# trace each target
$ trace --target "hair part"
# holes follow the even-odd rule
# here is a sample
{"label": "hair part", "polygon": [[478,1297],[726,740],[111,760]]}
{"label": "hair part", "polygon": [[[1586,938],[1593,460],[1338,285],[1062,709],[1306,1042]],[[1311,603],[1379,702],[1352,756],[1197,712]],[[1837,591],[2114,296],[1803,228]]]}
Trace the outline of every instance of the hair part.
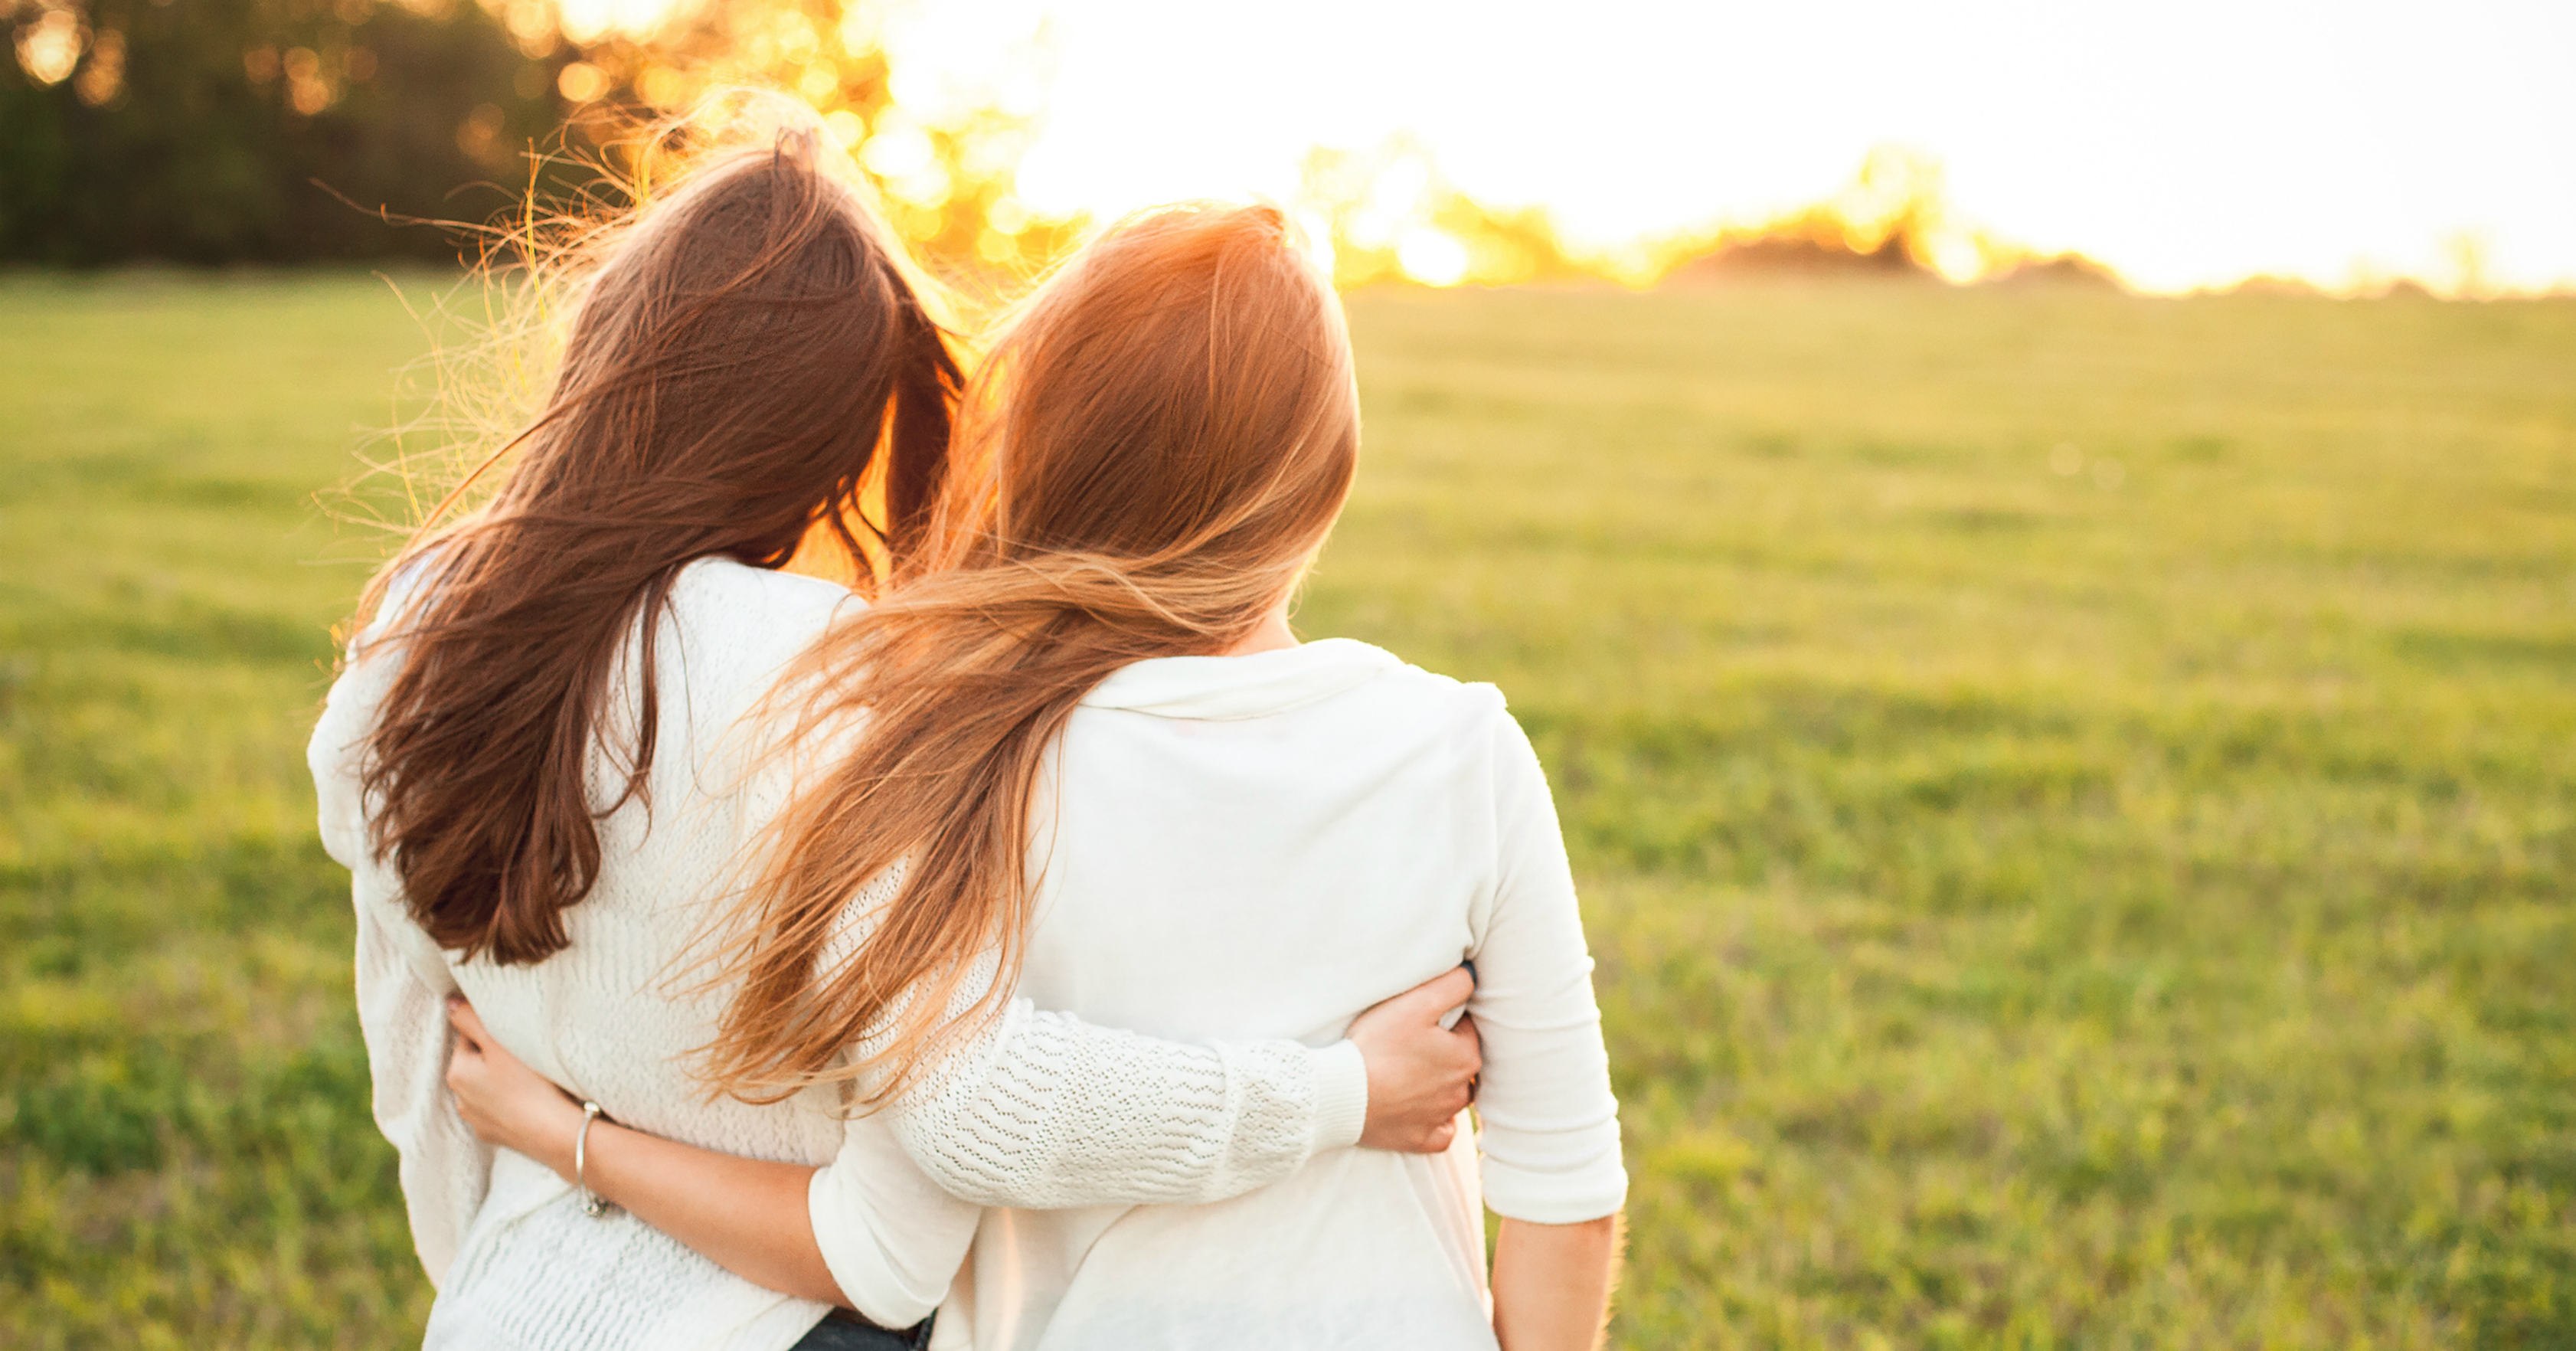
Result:
{"label": "hair part", "polygon": [[[716,1088],[768,1101],[821,1081],[863,1081],[865,1103],[901,1092],[928,1059],[997,1008],[1015,982],[1033,897],[1031,826],[1049,750],[1083,695],[1116,669],[1144,658],[1223,652],[1254,630],[1295,587],[1336,519],[1356,469],[1359,409],[1340,304],[1276,208],[1193,204],[1130,217],[1090,244],[1013,310],[969,387],[927,569],[830,633],[791,675],[807,737],[858,726],[854,750],[810,783],[779,820],[764,871],[720,924],[721,981],[735,989],[703,1068]],[[863,916],[846,913],[873,882],[895,880],[892,897]],[[967,986],[987,957],[998,957],[999,978],[968,1000]],[[854,949],[839,941],[854,919],[869,927]]]}
{"label": "hair part", "polygon": [[[414,600],[393,630],[404,652],[369,746],[363,786],[376,800],[373,848],[399,871],[409,912],[441,946],[506,964],[538,962],[568,944],[563,912],[588,894],[602,866],[597,819],[646,793],[658,742],[658,697],[651,653],[676,573],[695,559],[724,556],[763,569],[784,565],[811,530],[829,530],[854,557],[918,547],[943,473],[958,366],[903,257],[853,184],[823,167],[820,129],[809,113],[758,142],[699,150],[681,173],[637,173],[638,207],[617,224],[588,232],[573,268],[580,281],[550,390],[537,414],[475,472],[509,461],[491,499],[452,525],[430,520],[371,584],[359,614],[374,616],[397,586]],[[631,738],[605,787],[592,783],[593,754],[609,755],[605,705],[621,661],[634,661],[639,684]],[[887,508],[881,529],[861,509],[871,477],[881,478]]]}

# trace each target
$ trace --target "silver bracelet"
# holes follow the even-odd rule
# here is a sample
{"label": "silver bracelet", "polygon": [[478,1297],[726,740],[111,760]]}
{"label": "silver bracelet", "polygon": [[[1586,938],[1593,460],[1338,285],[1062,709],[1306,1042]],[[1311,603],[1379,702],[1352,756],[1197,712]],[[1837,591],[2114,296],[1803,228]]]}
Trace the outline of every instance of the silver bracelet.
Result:
{"label": "silver bracelet", "polygon": [[586,1101],[582,1104],[584,1112],[584,1122],[576,1137],[575,1152],[575,1182],[581,1198],[581,1208],[586,1215],[596,1217],[604,1215],[609,1208],[609,1203],[588,1187],[586,1180],[586,1141],[591,1125],[604,1114],[597,1102]]}

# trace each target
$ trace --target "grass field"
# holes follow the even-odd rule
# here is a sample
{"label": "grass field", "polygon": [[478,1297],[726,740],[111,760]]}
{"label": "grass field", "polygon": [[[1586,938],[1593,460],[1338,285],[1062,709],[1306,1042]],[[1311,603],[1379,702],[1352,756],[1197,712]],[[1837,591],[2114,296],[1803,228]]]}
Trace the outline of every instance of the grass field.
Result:
{"label": "grass field", "polygon": [[[1697,293],[1365,294],[1352,302],[1369,420],[1364,478],[1302,620],[1504,688],[1550,764],[1586,895],[1634,1174],[1631,1265],[1615,1336],[1623,1347],[2559,1347],[2576,1345],[2576,331],[2576,304],[2201,299],[1787,282]],[[348,476],[362,431],[394,420],[389,373],[424,341],[378,281],[299,278],[0,280],[0,1346],[371,1347],[412,1343],[425,1310],[349,1010],[345,882],[314,843],[300,745],[324,682],[330,624],[357,587],[368,542],[323,520],[309,494]]]}

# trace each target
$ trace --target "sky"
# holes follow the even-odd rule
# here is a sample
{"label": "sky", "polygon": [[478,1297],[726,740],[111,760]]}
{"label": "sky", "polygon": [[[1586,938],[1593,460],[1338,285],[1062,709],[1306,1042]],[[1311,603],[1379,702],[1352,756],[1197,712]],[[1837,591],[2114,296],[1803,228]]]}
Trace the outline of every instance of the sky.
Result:
{"label": "sky", "polygon": [[1716,223],[1747,223],[1833,195],[1877,145],[1937,157],[1954,213],[1996,235],[2043,252],[2078,251],[2110,264],[2135,286],[2169,292],[2275,273],[2339,289],[2409,275],[2443,289],[2576,287],[2576,0],[2446,0],[2442,3],[2290,0],[1974,0],[1970,3],[1610,0],[1544,5],[1501,0],[1313,0],[1259,5],[1210,0],[907,0],[883,24],[899,98],[908,105],[997,98],[1037,116],[1038,137],[1021,170],[1021,193],[1039,210],[1105,213],[1197,193],[1290,195],[1309,146],[1364,149],[1410,133],[1457,186],[1494,205],[1544,205],[1569,238],[1588,247]]}

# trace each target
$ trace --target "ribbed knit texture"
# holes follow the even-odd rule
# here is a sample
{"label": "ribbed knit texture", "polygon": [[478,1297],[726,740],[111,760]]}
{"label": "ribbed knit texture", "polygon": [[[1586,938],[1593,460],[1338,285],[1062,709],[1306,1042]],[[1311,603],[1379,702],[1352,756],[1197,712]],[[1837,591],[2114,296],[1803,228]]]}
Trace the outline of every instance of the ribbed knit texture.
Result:
{"label": "ribbed knit texture", "polygon": [[[1028,1206],[1224,1198],[1291,1174],[1321,1147],[1355,1141],[1365,1077],[1346,1047],[1319,1053],[1287,1040],[1187,1046],[1094,1027],[1016,1002],[890,1110],[847,1120],[839,1092],[817,1089],[768,1108],[707,1096],[684,1057],[709,1039],[721,999],[691,992],[687,943],[732,884],[773,796],[753,790],[757,734],[743,725],[779,672],[852,598],[825,583],[706,560],[682,572],[656,647],[662,733],[649,794],[602,819],[603,871],[591,895],[565,913],[572,947],[534,967],[453,962],[408,918],[394,871],[370,858],[359,781],[363,743],[402,651],[375,632],[333,690],[310,750],[326,847],[353,872],[359,934],[358,999],[374,1077],[376,1120],[401,1154],[401,1181],[420,1257],[439,1289],[427,1344],[477,1348],[717,1348],[770,1351],[790,1346],[825,1310],[749,1284],[623,1213],[585,1217],[565,1183],[536,1163],[479,1145],[461,1123],[442,1084],[449,1037],[440,1001],[461,988],[504,1046],[535,1069],[638,1129],[733,1154],[822,1165],[872,1188],[913,1188],[905,1232],[885,1232],[876,1287],[853,1300],[880,1322],[913,1322],[941,1298],[975,1211],[937,1196],[930,1179],[985,1202]],[[592,786],[604,799],[617,781],[615,747],[631,744],[635,682],[622,678]]]}
{"label": "ribbed knit texture", "polygon": [[[1053,1208],[1152,1201],[1182,1203],[1221,1199],[1285,1175],[1316,1149],[1316,1094],[1284,1091],[1313,1083],[1309,1049],[1294,1041],[1224,1043],[1191,1047],[1100,1028],[1017,1001],[1005,1011],[999,1033],[970,1044],[949,1073],[890,1113],[897,1136],[940,1187],[974,1204]],[[1103,1122],[1127,1123],[1119,1130],[1098,1129]]]}

